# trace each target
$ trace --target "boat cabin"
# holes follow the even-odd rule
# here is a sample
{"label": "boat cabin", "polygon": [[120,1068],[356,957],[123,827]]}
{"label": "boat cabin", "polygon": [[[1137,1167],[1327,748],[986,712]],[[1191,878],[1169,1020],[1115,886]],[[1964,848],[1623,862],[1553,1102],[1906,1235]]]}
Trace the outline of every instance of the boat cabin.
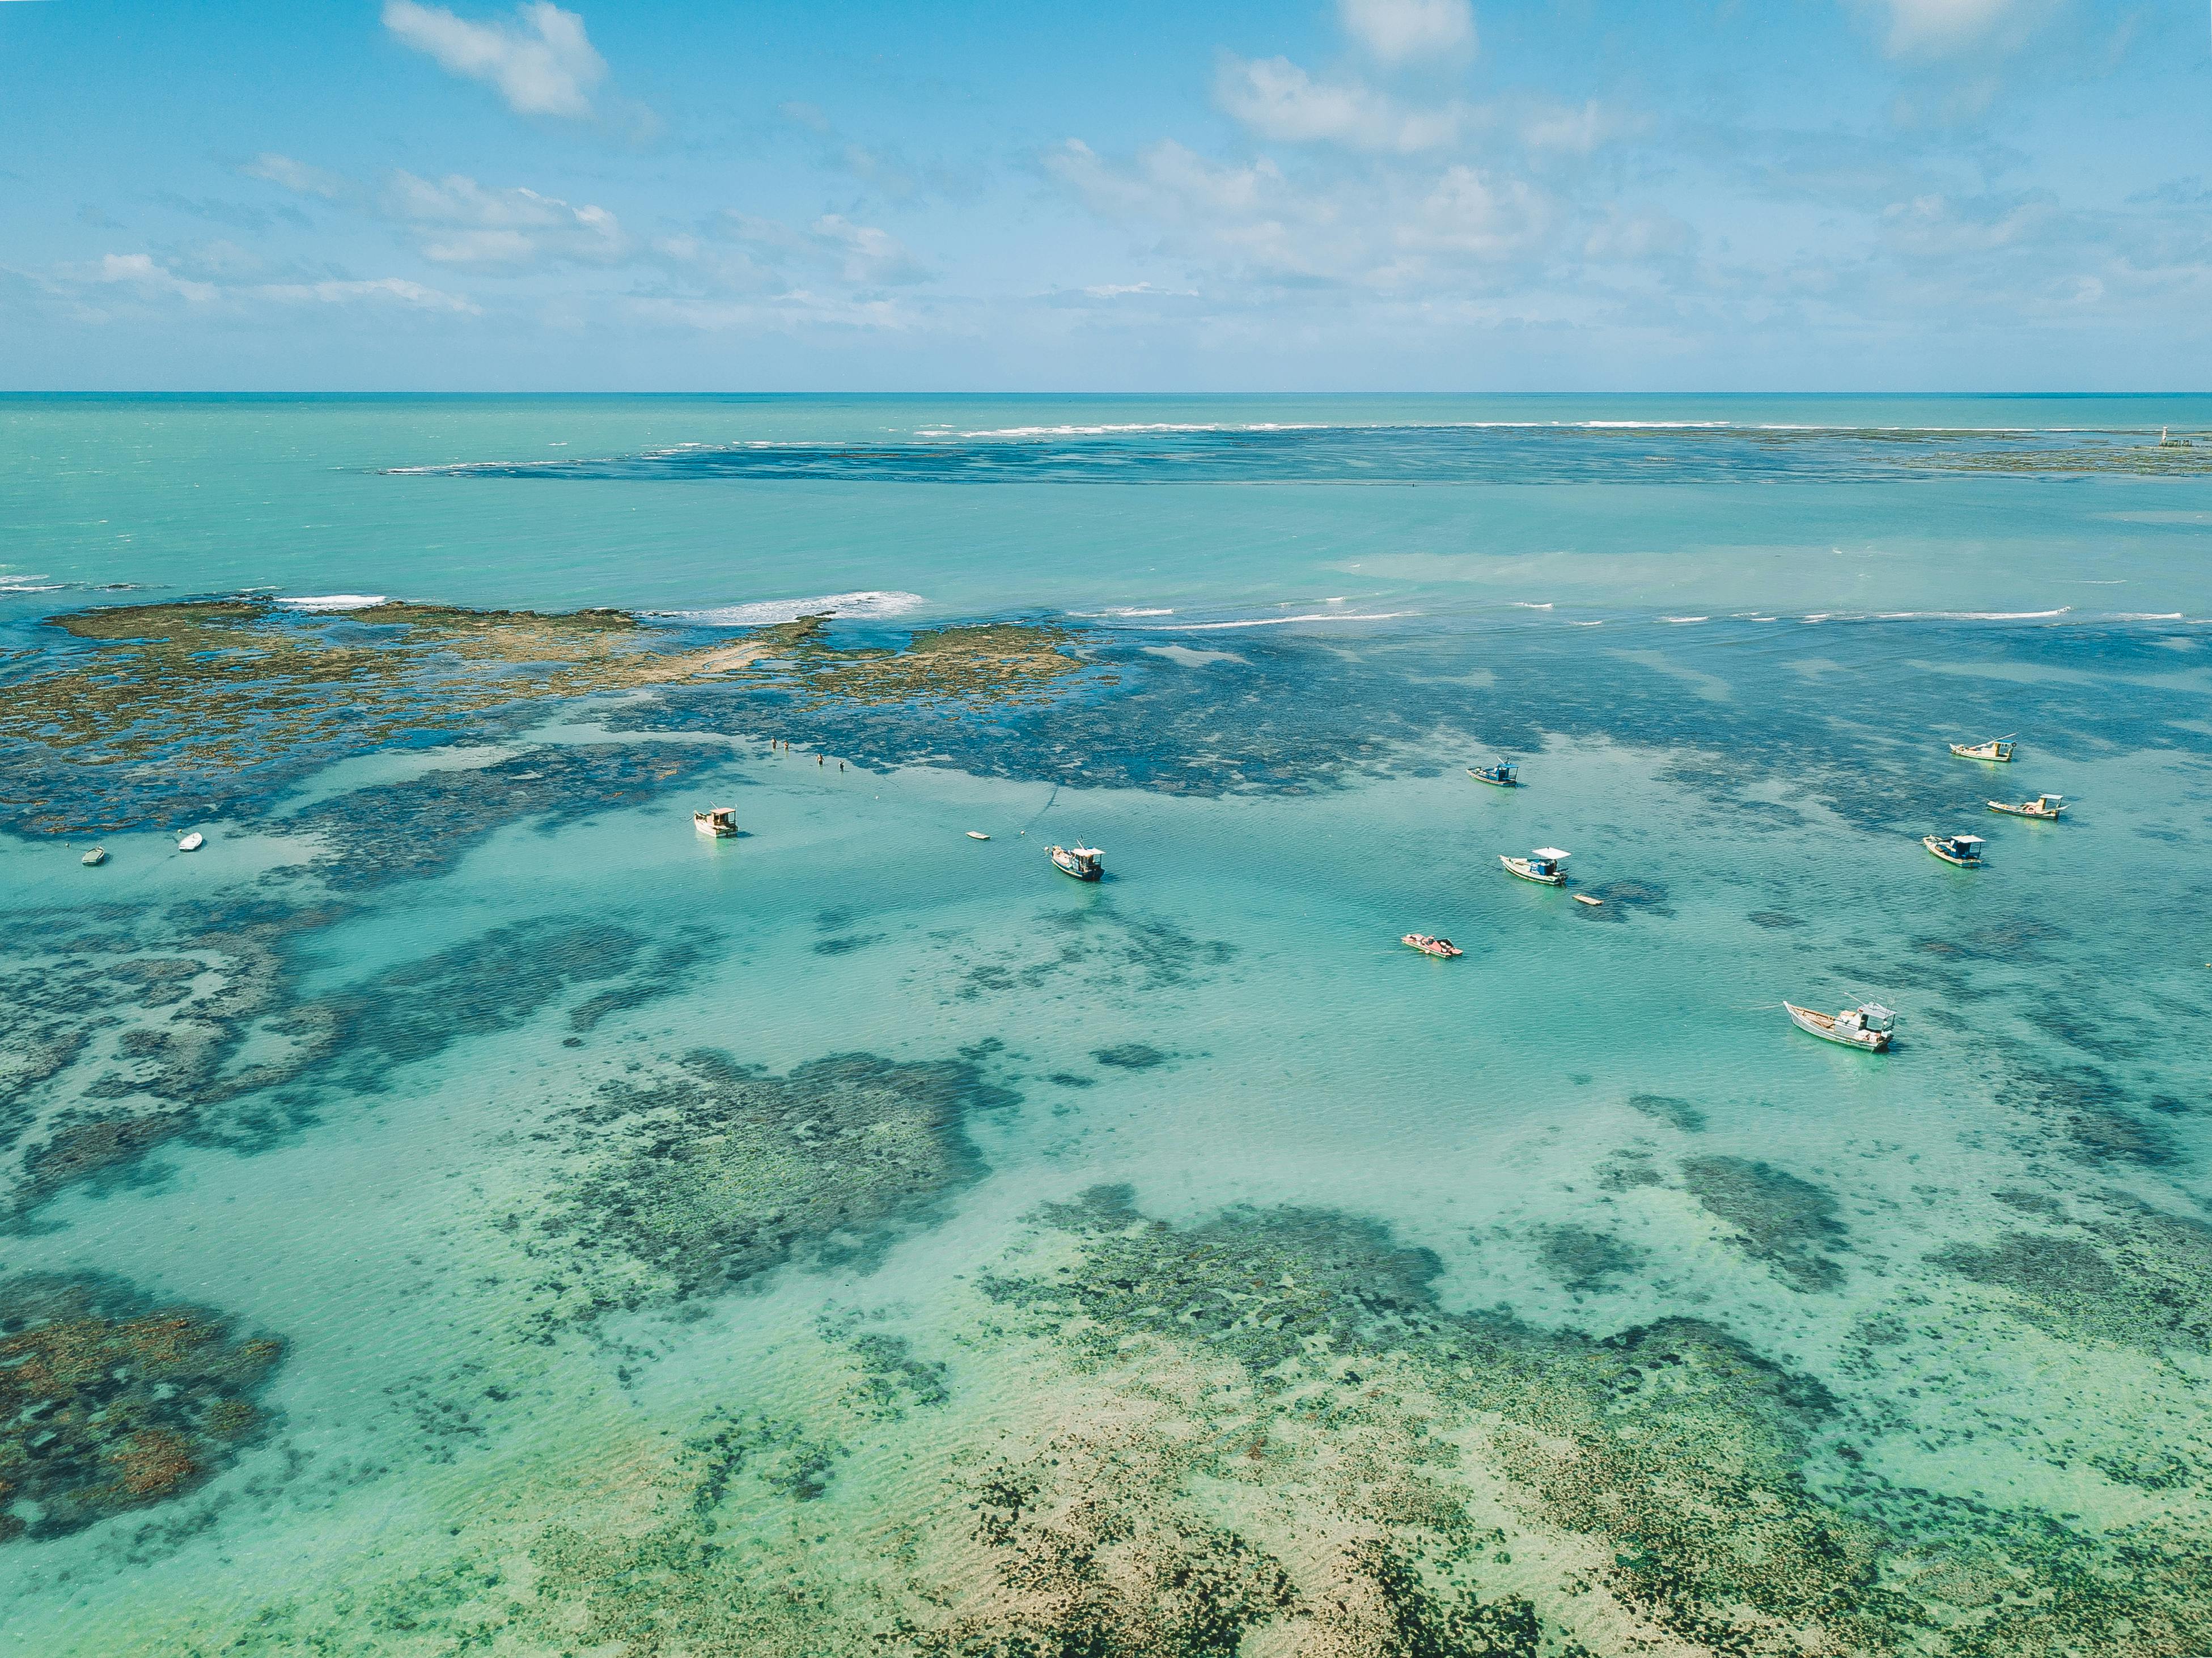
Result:
{"label": "boat cabin", "polygon": [[1531,853],[1528,860],[1532,873],[1545,876],[1555,876],[1561,873],[1560,865],[1571,855],[1565,850],[1557,848],[1536,848]]}
{"label": "boat cabin", "polygon": [[1893,1032],[1896,1017],[1894,1011],[1879,1004],[1869,1003],[1838,1015],[1837,1023],[1874,1034],[1888,1035]]}
{"label": "boat cabin", "polygon": [[738,834],[735,807],[717,807],[694,813],[695,827],[700,833],[720,838],[733,837]]}

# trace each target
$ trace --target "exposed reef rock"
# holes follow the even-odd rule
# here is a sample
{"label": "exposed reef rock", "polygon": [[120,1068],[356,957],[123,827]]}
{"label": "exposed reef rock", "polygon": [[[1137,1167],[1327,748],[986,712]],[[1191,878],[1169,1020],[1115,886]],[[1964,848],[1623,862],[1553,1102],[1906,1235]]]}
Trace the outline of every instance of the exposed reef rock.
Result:
{"label": "exposed reef rock", "polygon": [[0,1281],[0,1540],[58,1538],[117,1515],[185,1495],[222,1469],[267,1426],[258,1398],[283,1355],[280,1341],[234,1335],[227,1319],[202,1307],[156,1304],[124,1284],[96,1277],[30,1276]]}
{"label": "exposed reef rock", "polygon": [[763,627],[751,635],[760,663],[748,669],[748,677],[786,688],[802,710],[836,702],[860,704],[962,702],[998,703],[1041,701],[1058,689],[1057,683],[1091,665],[1072,652],[1079,635],[1063,626],[1029,623],[997,623],[949,626],[917,631],[900,648],[834,642],[825,632],[828,616],[806,616],[792,623]]}

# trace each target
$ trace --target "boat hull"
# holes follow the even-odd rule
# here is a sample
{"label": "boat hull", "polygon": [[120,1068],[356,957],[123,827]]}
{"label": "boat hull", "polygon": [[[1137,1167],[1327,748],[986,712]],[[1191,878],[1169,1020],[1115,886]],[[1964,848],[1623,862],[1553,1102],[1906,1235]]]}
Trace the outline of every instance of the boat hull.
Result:
{"label": "boat hull", "polygon": [[1963,868],[1979,868],[1983,866],[1980,857],[1964,858],[1947,850],[1933,837],[1923,837],[1923,845],[1931,854],[1952,865]]}
{"label": "boat hull", "polygon": [[1517,865],[1516,860],[1501,856],[1501,865],[1517,878],[1535,884],[1555,887],[1565,885],[1566,878],[1563,873],[1541,874]]}
{"label": "boat hull", "polygon": [[2064,808],[2051,811],[2031,810],[2021,805],[2002,803],[1992,800],[1987,803],[1989,810],[2001,814],[2035,821],[2057,821]]}
{"label": "boat hull", "polygon": [[1881,1053],[1887,1051],[1890,1041],[1889,1033],[1863,1031],[1846,1032],[1837,1029],[1833,1017],[1785,1002],[1784,1005],[1795,1025],[1799,1029],[1822,1040],[1867,1052]]}
{"label": "boat hull", "polygon": [[1950,750],[1957,757],[1996,763],[2010,763],[2014,757],[2012,748],[2008,744],[2000,750],[1990,745],[1968,745],[1951,744]]}

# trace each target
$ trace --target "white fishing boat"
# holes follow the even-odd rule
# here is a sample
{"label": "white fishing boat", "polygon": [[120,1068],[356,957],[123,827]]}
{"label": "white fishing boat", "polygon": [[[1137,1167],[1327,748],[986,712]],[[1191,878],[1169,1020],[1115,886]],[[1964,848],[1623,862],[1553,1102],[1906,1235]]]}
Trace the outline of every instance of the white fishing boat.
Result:
{"label": "white fishing boat", "polygon": [[1401,938],[1401,943],[1432,957],[1447,958],[1460,957],[1464,952],[1447,938],[1409,932]]}
{"label": "white fishing boat", "polygon": [[972,840],[981,841],[987,841],[991,838],[988,834],[978,831],[971,830],[966,832],[967,837]]}
{"label": "white fishing boat", "polygon": [[1048,848],[1048,854],[1054,865],[1063,872],[1079,880],[1096,882],[1103,878],[1103,850],[1078,847],[1064,848],[1054,844]]}
{"label": "white fishing boat", "polygon": [[188,833],[178,841],[178,851],[189,853],[199,849],[204,843],[204,836],[201,832],[194,831]]}
{"label": "white fishing boat", "polygon": [[108,854],[104,847],[95,846],[82,855],[81,863],[87,866],[97,866],[107,860]]}
{"label": "white fishing boat", "polygon": [[1933,855],[1956,866],[1969,868],[1978,867],[1982,865],[1982,848],[1986,844],[1982,837],[1970,835],[1943,836],[1931,835],[1923,837],[1923,844]]}
{"label": "white fishing boat", "polygon": [[1512,874],[1531,882],[1554,886],[1563,886],[1567,879],[1563,865],[1571,854],[1565,850],[1553,847],[1539,847],[1525,858],[1501,855],[1500,863]]}
{"label": "white fishing boat", "polygon": [[1974,744],[1950,744],[1950,751],[1957,757],[1997,762],[2011,762],[2014,757],[2015,744],[2012,737],[2008,736]]}
{"label": "white fishing boat", "polygon": [[736,836],[739,832],[734,807],[717,807],[693,813],[696,831],[716,838],[729,838]]}
{"label": "white fishing boat", "polygon": [[2027,818],[2056,821],[2065,809],[2063,796],[2046,793],[2026,802],[2010,803],[1991,799],[1986,803],[1990,810],[2002,814]]}
{"label": "white fishing boat", "polygon": [[1479,782],[1509,788],[1519,786],[1517,777],[1517,762],[1500,759],[1488,768],[1468,767],[1468,774]]}
{"label": "white fishing boat", "polygon": [[1891,1045],[1896,1017],[1894,1012],[1879,1004],[1869,1003],[1831,1015],[1786,1002],[1783,1004],[1796,1026],[1821,1039],[1873,1052],[1886,1052]]}

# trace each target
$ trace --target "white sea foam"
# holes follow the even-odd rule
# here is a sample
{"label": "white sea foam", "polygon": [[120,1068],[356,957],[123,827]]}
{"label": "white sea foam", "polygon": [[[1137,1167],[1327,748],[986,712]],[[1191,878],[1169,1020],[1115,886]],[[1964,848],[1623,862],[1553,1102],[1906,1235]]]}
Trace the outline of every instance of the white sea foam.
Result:
{"label": "white sea foam", "polygon": [[1152,617],[1173,615],[1176,611],[1171,608],[1112,607],[1101,613],[1106,616],[1133,618]]}
{"label": "white sea foam", "polygon": [[1537,603],[1517,601],[1512,601],[1508,603],[1514,608],[1521,608],[1539,610],[1549,610],[1555,607],[1552,602]]}
{"label": "white sea foam", "polygon": [[1322,612],[1286,616],[1244,619],[1214,623],[1177,624],[1163,631],[1210,631],[1243,629],[1264,626],[1314,623],[1336,623],[1395,619],[1415,613],[1407,612],[1372,613]]}
{"label": "white sea foam", "polygon": [[2172,621],[2181,620],[2185,617],[2182,612],[2166,613],[2114,613],[2106,619],[2115,621]]}
{"label": "white sea foam", "polygon": [[1360,428],[1334,428],[1318,423],[1207,423],[1147,422],[1121,424],[1030,426],[971,430],[950,433],[936,430],[925,434],[934,437],[950,435],[972,439],[1107,435],[1157,433],[1266,432],[1310,430],[1366,429]]}
{"label": "white sea foam", "polygon": [[2069,613],[2071,607],[2062,606],[2055,609],[2029,612],[1924,611],[1879,613],[1872,619],[1883,620],[1915,619],[1996,621],[2047,619]]}
{"label": "white sea foam", "polygon": [[1665,623],[1674,624],[1682,624],[1703,623],[1711,620],[1708,616],[1662,616],[1660,619]]}
{"label": "white sea foam", "polygon": [[869,590],[665,613],[697,623],[720,627],[752,627],[793,621],[803,616],[831,614],[842,619],[866,619],[893,616],[910,612],[927,604],[922,596],[908,592]]}
{"label": "white sea foam", "polygon": [[15,593],[31,593],[59,591],[72,584],[45,582],[38,578],[0,578],[0,592]]}
{"label": "white sea foam", "polygon": [[274,602],[285,608],[312,612],[339,612],[366,609],[388,602],[383,595],[336,594],[331,595],[279,598]]}

